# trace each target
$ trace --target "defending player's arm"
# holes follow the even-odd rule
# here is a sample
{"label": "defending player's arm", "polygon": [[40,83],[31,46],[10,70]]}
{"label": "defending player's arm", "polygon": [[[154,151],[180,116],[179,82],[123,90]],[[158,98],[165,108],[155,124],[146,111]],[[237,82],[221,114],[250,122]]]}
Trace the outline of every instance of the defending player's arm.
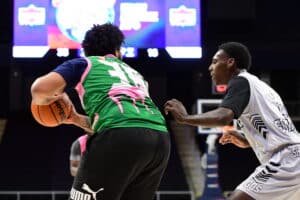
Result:
{"label": "defending player's arm", "polygon": [[233,120],[234,116],[233,110],[221,107],[211,111],[202,114],[196,115],[188,115],[188,114],[185,108],[181,102],[176,99],[172,99],[172,100],[167,101],[164,106],[166,114],[171,113],[176,121],[179,123],[187,124],[197,126],[214,127],[219,126],[223,126],[228,124]]}
{"label": "defending player's arm", "polygon": [[187,111],[181,102],[175,99],[170,100],[165,103],[164,108],[166,114],[171,113],[176,121],[180,123],[198,126],[213,127],[229,125],[233,119],[237,119],[242,113],[246,107],[249,101],[250,93],[250,87],[248,82],[245,78],[239,77],[234,77],[229,83],[225,96],[219,108],[213,110],[202,114],[196,115],[188,115]]}

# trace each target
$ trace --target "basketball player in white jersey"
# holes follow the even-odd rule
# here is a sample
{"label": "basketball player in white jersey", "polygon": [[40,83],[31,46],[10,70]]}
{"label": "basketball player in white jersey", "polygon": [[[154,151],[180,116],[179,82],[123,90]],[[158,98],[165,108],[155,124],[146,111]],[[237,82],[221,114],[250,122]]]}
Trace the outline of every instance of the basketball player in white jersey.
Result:
{"label": "basketball player in white jersey", "polygon": [[260,80],[255,76],[247,72],[251,64],[251,56],[247,47],[240,43],[234,42],[229,42],[220,45],[218,50],[213,57],[212,62],[209,68],[212,78],[216,85],[226,84],[228,88],[221,104],[217,109],[198,115],[188,115],[185,108],[181,102],[175,99],[170,100],[165,103],[165,110],[166,114],[171,113],[177,122],[190,125],[211,127],[222,126],[230,124],[233,119],[237,119],[242,129],[244,136],[232,133],[224,133],[219,141],[221,144],[232,143],[241,148],[251,147],[254,151],[261,164],[252,174],[237,187],[229,199],[232,200],[300,200],[300,135],[293,124],[279,95],[269,86]]}

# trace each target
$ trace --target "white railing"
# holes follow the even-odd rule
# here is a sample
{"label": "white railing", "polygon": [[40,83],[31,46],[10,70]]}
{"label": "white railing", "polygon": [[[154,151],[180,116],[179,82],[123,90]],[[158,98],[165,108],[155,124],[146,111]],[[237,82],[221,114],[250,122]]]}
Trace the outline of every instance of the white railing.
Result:
{"label": "white railing", "polygon": [[[68,191],[0,191],[0,200],[7,200],[3,198],[14,197],[13,196],[15,197],[15,200],[21,200],[22,198],[22,196],[42,196],[47,195],[49,200],[56,200],[56,196],[59,195],[64,195],[67,197],[68,197],[70,192]],[[10,199],[12,198],[8,198]]]}
{"label": "white railing", "polygon": [[[67,199],[69,195],[69,191],[0,191],[0,200],[5,200],[10,199],[8,200],[13,200],[12,197],[15,200],[22,200],[23,195],[24,196],[32,196],[39,197],[46,196],[48,197],[43,200],[59,200],[62,198],[57,198],[58,195],[62,195],[66,197],[64,198]],[[168,197],[173,196],[175,197],[174,200],[177,198],[175,196],[187,196],[187,198],[190,197],[190,200],[194,200],[194,196],[193,192],[189,191],[157,191],[155,196],[157,200],[164,200],[164,197]],[[182,198],[183,197],[179,198],[182,199]]]}

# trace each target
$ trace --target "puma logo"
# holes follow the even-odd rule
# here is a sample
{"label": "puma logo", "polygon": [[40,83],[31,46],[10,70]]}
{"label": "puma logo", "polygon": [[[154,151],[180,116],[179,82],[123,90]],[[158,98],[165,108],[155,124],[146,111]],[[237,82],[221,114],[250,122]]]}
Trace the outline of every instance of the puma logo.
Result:
{"label": "puma logo", "polygon": [[93,200],[97,200],[96,196],[98,192],[102,191],[105,189],[103,188],[98,189],[100,190],[94,191],[91,189],[90,188],[87,184],[84,183],[82,187],[82,189],[91,194],[93,195],[91,196],[95,199]]}

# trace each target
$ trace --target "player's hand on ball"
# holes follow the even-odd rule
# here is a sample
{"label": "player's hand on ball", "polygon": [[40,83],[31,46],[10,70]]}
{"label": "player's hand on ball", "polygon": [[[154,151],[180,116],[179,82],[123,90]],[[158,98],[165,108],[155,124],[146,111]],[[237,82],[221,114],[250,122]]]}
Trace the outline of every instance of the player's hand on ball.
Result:
{"label": "player's hand on ball", "polygon": [[61,96],[57,96],[57,97],[54,101],[47,105],[38,105],[33,101],[32,100],[31,107],[31,111],[32,115],[37,122],[42,125],[48,127],[54,127],[58,126],[63,123],[63,121],[67,119],[69,117],[72,104],[67,95],[59,95]]}
{"label": "player's hand on ball", "polygon": [[88,117],[89,116],[78,114],[73,105],[72,106],[71,111],[69,117],[64,121],[62,122],[65,124],[72,124],[77,126],[83,129],[87,132],[89,133],[93,133],[93,129],[92,129],[90,121]]}

